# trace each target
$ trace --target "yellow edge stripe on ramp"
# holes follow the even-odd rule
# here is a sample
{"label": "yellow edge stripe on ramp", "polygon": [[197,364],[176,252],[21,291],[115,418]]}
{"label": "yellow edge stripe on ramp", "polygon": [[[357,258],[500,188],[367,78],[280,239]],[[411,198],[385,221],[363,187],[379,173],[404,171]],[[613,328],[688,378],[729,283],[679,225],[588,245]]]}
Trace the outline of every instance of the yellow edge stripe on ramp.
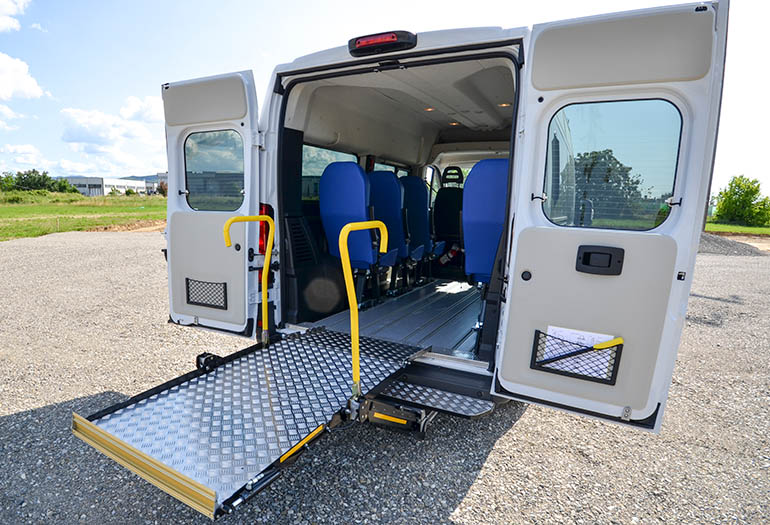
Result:
{"label": "yellow edge stripe on ramp", "polygon": [[284,461],[288,459],[299,450],[303,446],[311,440],[321,432],[325,427],[324,423],[319,426],[307,436],[294,446],[288,451],[280,457],[279,463],[283,463]]}
{"label": "yellow edge stripe on ramp", "polygon": [[73,413],[72,424],[72,430],[74,435],[142,478],[201,513],[213,519],[216,507],[216,492],[178,472],[113,436],[78,414]]}
{"label": "yellow edge stripe on ramp", "polygon": [[377,412],[374,412],[374,416],[375,418],[384,420],[400,424],[406,424],[407,420],[400,418]]}

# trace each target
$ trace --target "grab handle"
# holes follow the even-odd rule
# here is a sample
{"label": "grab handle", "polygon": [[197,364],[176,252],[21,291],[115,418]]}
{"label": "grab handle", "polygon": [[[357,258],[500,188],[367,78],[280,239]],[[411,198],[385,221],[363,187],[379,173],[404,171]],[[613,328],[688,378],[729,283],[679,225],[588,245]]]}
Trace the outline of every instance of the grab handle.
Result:
{"label": "grab handle", "polygon": [[274,220],[269,215],[258,215],[254,216],[236,216],[232,217],[225,222],[223,230],[225,245],[231,247],[230,227],[235,223],[246,222],[266,222],[268,226],[268,234],[265,257],[261,278],[262,298],[262,327],[261,340],[266,347],[269,342],[268,292],[269,269],[274,240],[275,230]]}
{"label": "grab handle", "polygon": [[339,237],[339,248],[350,311],[350,320],[353,376],[353,398],[361,397],[360,376],[359,343],[358,301],[356,297],[348,246],[348,236],[353,231],[378,229],[380,233],[379,253],[387,253],[388,232],[384,222],[376,220],[355,222],[346,224],[341,230]]}

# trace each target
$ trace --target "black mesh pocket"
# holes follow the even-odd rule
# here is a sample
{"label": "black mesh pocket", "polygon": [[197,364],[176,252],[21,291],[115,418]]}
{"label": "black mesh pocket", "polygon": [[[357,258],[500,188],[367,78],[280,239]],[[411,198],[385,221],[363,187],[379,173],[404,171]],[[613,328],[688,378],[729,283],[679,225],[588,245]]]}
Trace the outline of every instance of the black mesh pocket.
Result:
{"label": "black mesh pocket", "polygon": [[530,368],[581,379],[615,385],[623,345],[622,343],[606,348],[599,349],[552,336],[536,329]]}
{"label": "black mesh pocket", "polygon": [[193,305],[226,310],[227,308],[227,296],[226,283],[222,283],[202,281],[186,278],[186,285],[187,303]]}

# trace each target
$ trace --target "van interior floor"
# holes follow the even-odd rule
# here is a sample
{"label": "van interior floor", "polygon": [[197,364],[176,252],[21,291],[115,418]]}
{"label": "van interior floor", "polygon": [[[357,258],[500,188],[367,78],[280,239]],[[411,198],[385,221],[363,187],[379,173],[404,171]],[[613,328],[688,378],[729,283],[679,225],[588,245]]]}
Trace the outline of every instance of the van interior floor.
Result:
{"label": "van interior floor", "polygon": [[[435,280],[396,297],[386,297],[383,302],[359,313],[359,335],[421,348],[431,347],[431,351],[472,360],[477,336],[476,326],[481,308],[480,290],[468,283],[444,280]],[[349,311],[345,310],[317,322],[312,326],[322,326],[330,330],[350,333]]]}

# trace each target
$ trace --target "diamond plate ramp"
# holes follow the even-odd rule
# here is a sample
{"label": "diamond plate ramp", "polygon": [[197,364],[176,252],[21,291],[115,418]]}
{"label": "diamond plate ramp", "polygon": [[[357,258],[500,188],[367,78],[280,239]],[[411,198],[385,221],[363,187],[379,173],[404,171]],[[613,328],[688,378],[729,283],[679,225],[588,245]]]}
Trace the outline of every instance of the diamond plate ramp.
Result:
{"label": "diamond plate ramp", "polygon": [[[280,462],[296,445],[318,433],[346,403],[352,392],[350,338],[347,334],[315,329],[290,336],[266,349],[256,349],[206,372],[195,373],[187,380],[170,382],[167,388],[155,389],[85,419],[73,414],[73,430],[77,436],[170,494],[210,517],[220,514],[223,503],[266,469]],[[419,349],[400,344],[361,338],[361,388],[365,394],[402,366],[406,359]]]}
{"label": "diamond plate ramp", "polygon": [[389,397],[426,408],[433,409],[463,417],[474,418],[493,412],[495,404],[492,400],[479,399],[423,385],[414,384],[397,380],[389,383],[382,389],[377,394]]}

